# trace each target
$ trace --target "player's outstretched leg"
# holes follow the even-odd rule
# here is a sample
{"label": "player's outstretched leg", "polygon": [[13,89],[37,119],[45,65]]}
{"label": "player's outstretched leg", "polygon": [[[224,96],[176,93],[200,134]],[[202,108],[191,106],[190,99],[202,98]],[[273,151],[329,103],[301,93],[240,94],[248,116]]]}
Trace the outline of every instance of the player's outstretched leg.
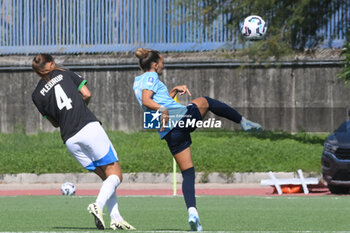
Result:
{"label": "player's outstretched leg", "polygon": [[240,123],[243,130],[246,131],[250,131],[255,130],[260,131],[262,128],[260,124],[250,121],[245,118],[233,108],[228,105],[224,103],[206,96],[204,98],[207,100],[208,104],[208,110],[219,116],[224,117],[236,123]]}

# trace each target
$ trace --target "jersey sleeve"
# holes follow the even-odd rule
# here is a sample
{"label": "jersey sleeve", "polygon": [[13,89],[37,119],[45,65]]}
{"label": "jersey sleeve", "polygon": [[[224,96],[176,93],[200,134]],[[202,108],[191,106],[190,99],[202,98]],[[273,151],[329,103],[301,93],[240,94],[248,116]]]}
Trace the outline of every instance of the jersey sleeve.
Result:
{"label": "jersey sleeve", "polygon": [[80,90],[87,82],[83,77],[74,72],[70,71],[70,76],[72,80],[76,86],[78,90],[79,92]]}
{"label": "jersey sleeve", "polygon": [[145,90],[150,90],[155,93],[156,93],[158,89],[159,81],[158,77],[155,75],[151,75],[153,76],[144,77],[142,81],[142,90],[147,89]]}
{"label": "jersey sleeve", "polygon": [[46,119],[47,115],[48,114],[46,114],[44,109],[42,105],[41,105],[39,101],[38,102],[35,95],[33,92],[32,99],[32,100],[34,104],[43,117],[45,117]]}

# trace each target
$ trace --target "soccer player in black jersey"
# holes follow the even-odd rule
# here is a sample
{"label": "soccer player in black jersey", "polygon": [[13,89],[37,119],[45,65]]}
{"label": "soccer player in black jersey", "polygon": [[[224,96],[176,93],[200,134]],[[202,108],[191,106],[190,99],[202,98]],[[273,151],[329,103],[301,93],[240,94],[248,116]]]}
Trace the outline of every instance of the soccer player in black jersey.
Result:
{"label": "soccer player in black jersey", "polygon": [[118,160],[117,154],[110,140],[97,119],[87,106],[92,95],[86,85],[86,81],[82,77],[71,71],[57,67],[52,56],[48,54],[40,54],[33,58],[32,68],[41,78],[32,95],[32,99],[38,110],[41,114],[51,122],[54,127],[60,127],[61,137],[67,148],[72,155],[84,168],[97,174],[103,180],[103,184],[100,190],[95,203],[89,205],[88,210],[94,217],[97,229],[105,229],[105,224],[103,218],[103,207],[107,205],[111,220],[110,227],[115,230],[118,229],[133,230],[135,228],[125,221],[119,213],[116,195],[116,189],[122,180],[122,172]]}

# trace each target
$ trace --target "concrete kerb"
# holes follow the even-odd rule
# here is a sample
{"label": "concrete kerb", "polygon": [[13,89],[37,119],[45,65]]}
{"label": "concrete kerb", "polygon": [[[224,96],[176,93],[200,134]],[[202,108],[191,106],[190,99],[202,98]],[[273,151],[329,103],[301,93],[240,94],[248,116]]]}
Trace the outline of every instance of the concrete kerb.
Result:
{"label": "concrete kerb", "polygon": [[[41,174],[21,173],[19,174],[6,174],[0,175],[0,183],[5,184],[21,184],[50,183],[63,183],[68,181],[76,184],[93,183],[99,183],[101,182],[99,177],[93,173],[59,173]],[[206,173],[198,172],[196,175],[196,183],[221,183],[240,184],[259,183],[263,179],[269,179],[269,176],[267,172],[243,173],[233,173],[229,175],[221,173]],[[123,183],[173,183],[173,173],[153,173],[141,172],[139,173],[123,173]],[[298,176],[296,172],[274,172],[275,176],[278,178],[297,178]],[[308,177],[315,177],[321,179],[321,174],[313,173],[304,173],[305,178]],[[182,177],[180,173],[177,173],[177,183],[182,183]]]}

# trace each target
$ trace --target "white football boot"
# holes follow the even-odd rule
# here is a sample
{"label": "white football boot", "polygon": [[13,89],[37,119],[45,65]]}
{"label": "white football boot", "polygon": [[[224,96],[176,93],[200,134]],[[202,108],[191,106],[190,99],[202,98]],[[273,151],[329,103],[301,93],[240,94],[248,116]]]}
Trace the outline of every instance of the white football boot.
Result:
{"label": "white football boot", "polygon": [[96,203],[93,203],[89,205],[87,209],[89,212],[90,213],[94,216],[95,224],[98,229],[103,230],[105,229],[105,224],[103,220],[103,213],[101,209],[100,209]]}
{"label": "white football boot", "polygon": [[199,217],[196,216],[192,214],[190,214],[189,217],[188,221],[192,231],[203,231],[202,226],[199,220]]}
{"label": "white football boot", "polygon": [[247,118],[242,117],[242,119],[240,123],[241,123],[241,126],[244,131],[261,131],[262,129],[261,125],[259,124],[246,119]]}
{"label": "white football boot", "polygon": [[114,220],[112,220],[110,224],[110,227],[114,230],[134,230],[137,229],[124,220],[120,222],[118,222]]}

